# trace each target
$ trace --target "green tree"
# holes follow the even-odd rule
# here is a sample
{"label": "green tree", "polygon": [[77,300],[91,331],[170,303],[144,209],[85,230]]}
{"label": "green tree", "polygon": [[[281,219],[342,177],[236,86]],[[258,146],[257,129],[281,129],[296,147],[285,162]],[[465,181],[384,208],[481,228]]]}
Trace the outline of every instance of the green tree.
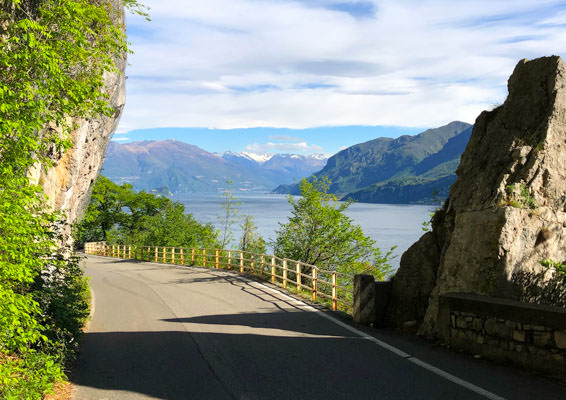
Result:
{"label": "green tree", "polygon": [[389,272],[390,268],[388,261],[390,257],[391,251],[383,255],[372,239],[364,235],[360,227],[354,223],[344,212],[351,205],[351,201],[339,202],[335,196],[328,193],[330,183],[327,178],[318,179],[314,176],[311,180],[303,179],[299,185],[302,197],[295,199],[290,195],[288,200],[292,207],[292,212],[287,223],[280,223],[280,227],[276,234],[274,245],[275,254],[279,257],[293,259],[322,268],[350,274],[355,273],[369,273],[380,279],[384,279]]}
{"label": "green tree", "polygon": [[156,214],[145,219],[141,230],[140,228],[128,243],[150,246],[194,247],[216,247],[217,241],[217,236],[214,227],[209,224],[201,224],[190,214],[186,214],[184,205],[177,202],[171,202],[165,207],[163,211]]}
{"label": "green tree", "polygon": [[112,242],[118,240],[122,242],[128,241],[140,231],[146,231],[147,218],[157,215],[168,207],[171,203],[170,199],[143,192],[135,193],[132,186],[128,184],[118,185],[101,175],[96,180],[90,202],[83,218],[75,228],[76,245],[81,245],[85,242],[100,241],[107,241]]}
{"label": "green tree", "polygon": [[257,231],[257,226],[255,225],[253,216],[248,215],[244,215],[242,221],[241,225],[242,233],[240,240],[240,250],[260,254],[264,254],[266,251],[266,244],[264,240]]}
{"label": "green tree", "polygon": [[196,221],[192,215],[186,213],[184,205],[178,202],[174,202],[168,198],[144,192],[134,192],[133,187],[128,184],[118,185],[103,176],[99,176],[95,184],[92,196],[84,217],[76,227],[75,234],[77,243],[81,244],[89,241],[106,241],[110,243],[128,244],[143,246],[207,247],[215,247],[217,243],[217,235],[212,225],[208,224],[203,225]]}
{"label": "green tree", "polygon": [[232,230],[233,225],[238,221],[238,207],[240,204],[232,193],[231,186],[233,182],[230,180],[226,182],[226,187],[221,196],[222,202],[221,204],[224,211],[224,214],[218,216],[218,220],[220,228],[219,233],[219,246],[223,249],[230,245],[234,238],[234,234]]}

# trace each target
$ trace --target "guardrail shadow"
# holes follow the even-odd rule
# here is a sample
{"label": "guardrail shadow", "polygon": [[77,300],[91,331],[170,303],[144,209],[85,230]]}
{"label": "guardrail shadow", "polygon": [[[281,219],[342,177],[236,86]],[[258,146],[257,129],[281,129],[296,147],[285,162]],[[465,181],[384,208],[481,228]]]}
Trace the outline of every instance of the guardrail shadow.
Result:
{"label": "guardrail shadow", "polygon": [[[286,311],[276,312],[260,312],[233,314],[209,315],[181,318],[161,319],[165,322],[205,325],[212,325],[239,326],[253,328],[282,330],[305,334],[337,336],[336,327],[331,324],[313,324],[313,318],[321,318],[311,313],[298,311]],[[358,336],[345,330],[340,330],[340,337],[358,338]],[[210,329],[217,329],[213,327]]]}

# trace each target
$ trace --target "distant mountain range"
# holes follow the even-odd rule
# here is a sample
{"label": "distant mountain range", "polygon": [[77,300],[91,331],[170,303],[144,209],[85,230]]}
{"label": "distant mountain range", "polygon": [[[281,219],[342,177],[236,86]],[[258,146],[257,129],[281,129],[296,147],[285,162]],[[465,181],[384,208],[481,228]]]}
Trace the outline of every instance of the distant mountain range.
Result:
{"label": "distant mountain range", "polygon": [[[455,170],[459,164],[460,158],[470,138],[472,125],[462,122],[456,121],[435,129],[431,129],[414,136],[405,135],[395,139],[387,138],[379,138],[350,147],[329,158],[324,168],[314,174],[319,177],[326,176],[332,181],[330,191],[344,198],[350,198],[361,202],[384,203],[433,203],[448,196],[450,186],[456,180]],[[284,193],[299,194],[298,184],[286,184],[275,189],[275,193]]]}
{"label": "distant mountain range", "polygon": [[302,178],[308,176],[324,167],[327,159],[324,155],[269,154],[259,155],[252,153],[236,153],[228,152],[221,154],[210,153],[196,146],[174,140],[145,141],[122,144],[111,142],[108,148],[102,174],[118,184],[131,183],[135,189],[165,193],[215,192],[226,187],[226,181],[230,180],[234,191],[269,191],[281,184],[296,182]]}

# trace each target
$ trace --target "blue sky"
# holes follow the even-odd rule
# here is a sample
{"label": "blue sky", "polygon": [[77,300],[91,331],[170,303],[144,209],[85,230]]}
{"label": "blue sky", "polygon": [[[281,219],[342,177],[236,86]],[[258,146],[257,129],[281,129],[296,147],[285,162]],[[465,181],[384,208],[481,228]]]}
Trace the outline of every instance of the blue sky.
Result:
{"label": "blue sky", "polygon": [[127,134],[114,136],[122,143],[126,143],[136,140],[160,140],[175,139],[196,145],[209,152],[223,152],[227,150],[235,152],[250,152],[258,154],[269,153],[320,154],[332,155],[348,146],[381,137],[396,137],[407,134],[412,135],[418,133],[423,129],[407,127],[387,127],[350,126],[346,127],[324,127],[301,129],[273,128],[217,129],[201,128],[158,128],[133,131]]}
{"label": "blue sky", "polygon": [[[127,104],[115,138],[124,141],[171,137],[191,142],[213,152],[224,143],[223,150],[280,151],[285,148],[305,152],[332,153],[343,147],[378,136],[397,136],[402,133],[414,133],[456,120],[472,123],[482,110],[491,108],[506,99],[506,81],[519,59],[566,53],[566,2],[552,0],[215,0],[143,0],[151,9],[151,23],[135,16],[128,16],[128,32],[135,54],[128,59]],[[281,128],[293,141],[274,141],[274,130],[259,127]],[[207,129],[163,129],[175,127]]]}

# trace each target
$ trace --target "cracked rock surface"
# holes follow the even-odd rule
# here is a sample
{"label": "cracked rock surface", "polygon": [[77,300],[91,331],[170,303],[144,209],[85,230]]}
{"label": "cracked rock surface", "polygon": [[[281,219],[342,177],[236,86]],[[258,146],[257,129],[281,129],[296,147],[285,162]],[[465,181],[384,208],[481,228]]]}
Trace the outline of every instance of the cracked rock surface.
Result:
{"label": "cracked rock surface", "polygon": [[[125,103],[125,76],[126,56],[115,61],[118,73],[106,72],[104,77],[105,81],[105,90],[109,97],[110,104],[115,110],[115,114],[109,117],[102,116],[93,119],[77,121],[79,126],[71,134],[73,146],[60,157],[54,159],[54,166],[46,172],[41,168],[37,168],[32,177],[33,181],[40,183],[48,197],[48,205],[54,209],[65,211],[68,223],[73,223],[82,216],[89,202],[92,191],[92,186],[102,167],[107,147],[112,135],[118,124],[121,113]],[[124,13],[120,0],[114,0],[113,4],[116,10],[117,24],[124,24]],[[70,241],[70,232],[67,228],[66,237]]]}
{"label": "cracked rock surface", "polygon": [[482,112],[475,123],[470,141],[463,155],[457,173],[458,177],[443,208],[433,218],[432,229],[403,254],[398,272],[393,280],[392,295],[387,315],[389,325],[400,327],[410,321],[416,321],[420,334],[435,336],[438,308],[438,296],[443,293],[462,292],[506,298],[518,298],[520,294],[512,279],[516,272],[539,273],[545,269],[538,262],[547,259],[566,261],[566,65],[560,57],[553,56],[520,61],[508,81],[509,94],[504,104],[491,111]]}

